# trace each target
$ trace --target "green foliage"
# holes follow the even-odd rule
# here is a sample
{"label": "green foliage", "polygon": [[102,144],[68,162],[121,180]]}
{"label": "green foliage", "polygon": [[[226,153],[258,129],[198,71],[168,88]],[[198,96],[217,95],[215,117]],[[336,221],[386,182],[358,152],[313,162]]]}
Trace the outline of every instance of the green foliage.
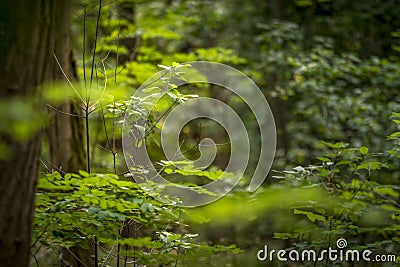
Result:
{"label": "green foliage", "polygon": [[279,239],[290,239],[299,250],[325,248],[329,246],[334,247],[337,239],[344,238],[349,241],[348,249],[371,249],[377,254],[396,254],[400,247],[399,239],[400,221],[400,204],[398,200],[400,195],[400,189],[398,185],[387,184],[382,181],[381,176],[387,170],[395,167],[393,158],[390,154],[382,153],[370,153],[366,147],[352,148],[344,143],[331,143],[323,142],[329,151],[318,157],[318,163],[305,167],[297,167],[289,171],[283,171],[280,176],[274,177],[280,179],[282,184],[292,184],[312,187],[316,186],[323,189],[326,193],[327,198],[326,202],[317,202],[311,201],[305,205],[295,205],[291,207],[297,221],[304,221],[290,227],[290,232],[275,233],[274,238]]}
{"label": "green foliage", "polygon": [[[97,166],[103,167],[101,162],[93,164],[90,168],[101,170],[95,174],[81,170],[77,173],[67,173],[51,172],[39,178],[32,247],[39,248],[43,246],[56,251],[61,247],[86,249],[94,241],[95,251],[99,245],[104,249],[99,251],[99,262],[106,264],[115,264],[114,258],[129,257],[139,264],[186,264],[193,262],[199,264],[218,254],[227,255],[242,252],[236,245],[210,245],[200,240],[194,240],[199,234],[191,234],[180,217],[185,210],[174,206],[179,200],[171,199],[171,205],[155,201],[151,196],[158,194],[156,190],[150,194],[142,190],[140,186],[129,179],[133,176],[145,177],[147,170],[138,165],[125,175],[110,174],[117,171],[117,164],[124,165],[116,157],[115,143],[121,136],[121,124],[125,115],[129,115],[134,122],[145,119],[147,128],[138,124],[134,125],[141,137],[137,145],[159,144],[160,131],[163,118],[171,108],[198,95],[181,93],[171,79],[176,77],[183,78],[179,70],[183,65],[173,62],[171,66],[158,64],[158,69],[149,64],[152,70],[162,70],[161,78],[151,82],[153,86],[145,89],[148,96],[126,98],[126,87],[119,88],[107,76],[106,69],[96,78],[104,84],[104,89],[90,91],[90,104],[87,97],[88,88],[82,83],[73,87],[72,96],[60,96],[63,86],[46,89],[48,93],[46,100],[56,104],[71,98],[84,102],[87,122],[95,125],[100,123],[104,128],[104,136],[98,136],[97,140],[104,140],[113,157],[113,167],[108,167],[107,172]],[[188,165],[184,170],[171,169],[180,162],[160,161],[161,171],[170,174],[174,173],[180,176],[202,177],[201,179],[215,180],[221,176],[222,171],[199,171]],[[129,70],[117,81],[129,81],[133,84],[139,81],[131,79]],[[198,183],[183,181],[182,185],[199,191]],[[143,71],[143,79],[147,79],[146,75],[155,74]],[[88,120],[97,113],[102,116]],[[106,162],[103,166],[111,166],[110,162]],[[210,193],[203,189],[201,193]],[[164,98],[159,97],[165,92]],[[91,145],[91,139],[86,141]],[[87,155],[90,161],[92,155]],[[153,99],[159,99],[156,103]]]}
{"label": "green foliage", "polygon": [[267,24],[260,24],[261,33],[257,36],[256,40],[261,46],[263,53],[252,61],[255,69],[250,74],[262,84],[266,86],[273,85],[266,93],[274,101],[281,98],[284,102],[283,111],[277,110],[291,115],[287,120],[282,131],[283,142],[287,142],[286,161],[278,164],[308,164],[314,155],[323,151],[324,147],[319,144],[318,140],[325,140],[333,143],[343,139],[355,148],[363,145],[372,149],[378,147],[383,150],[389,149],[390,145],[384,141],[386,136],[395,130],[394,125],[387,120],[392,111],[400,109],[398,92],[399,82],[397,78],[400,67],[398,62],[382,58],[374,57],[364,59],[353,53],[344,53],[338,54],[333,48],[333,40],[326,37],[318,36],[313,39],[313,46],[307,50],[302,49],[303,37],[298,26],[292,22],[273,21]]}
{"label": "green foliage", "polygon": [[[57,172],[43,176],[39,181],[34,225],[33,244],[39,243],[56,251],[59,247],[86,246],[88,240],[94,237],[106,248],[111,250],[101,254],[103,263],[111,264],[107,253],[113,253],[113,246],[119,245],[125,248],[134,246],[135,250],[124,250],[120,255],[134,256],[138,263],[170,264],[184,260],[190,260],[193,255],[200,254],[206,255],[212,253],[237,253],[241,251],[235,246],[219,246],[211,247],[204,243],[193,241],[199,234],[189,234],[180,217],[182,211],[178,208],[158,202],[149,197],[136,183],[122,179],[113,174],[105,173],[90,174],[80,170],[79,174],[68,173],[63,176]],[[121,237],[121,230],[124,223],[140,228],[147,235],[136,237]]]}
{"label": "green foliage", "polygon": [[[15,98],[1,99],[0,104],[0,119],[2,123],[0,127],[0,133],[8,136],[12,136],[16,139],[20,141],[29,140],[33,136],[48,122],[49,118],[44,114],[40,108],[41,103],[36,99],[34,97],[30,98],[26,97],[22,98],[13,97]],[[5,147],[7,144],[0,141]]]}
{"label": "green foliage", "polygon": [[[393,124],[387,120],[393,110],[400,110],[398,44],[392,40],[398,37],[398,7],[390,1],[381,4],[326,0],[264,1],[106,1],[101,8],[97,40],[96,33],[97,1],[78,1],[74,8],[72,28],[80,82],[67,87],[59,85],[43,89],[43,101],[54,108],[68,99],[80,105],[90,126],[89,143],[92,174],[82,170],[77,173],[54,172],[41,175],[39,179],[33,237],[35,250],[41,246],[57,251],[59,247],[89,247],[96,239],[102,264],[114,266],[116,256],[127,256],[139,265],[226,266],[256,265],[256,251],[269,241],[283,247],[288,244],[301,249],[327,247],[343,236],[349,241],[349,248],[371,248],[378,252],[395,253],[399,250],[399,203],[400,113],[392,113]],[[160,146],[160,128],[169,109],[197,95],[220,98],[232,106],[241,108],[241,103],[234,96],[216,93],[213,87],[194,85],[190,88],[177,88],[173,81],[179,73],[180,62],[196,61],[207,60],[237,66],[254,79],[274,106],[281,140],[287,143],[278,149],[274,175],[266,186],[253,195],[247,193],[243,179],[233,193],[213,204],[194,210],[183,209],[156,201],[130,180],[132,175],[143,176],[147,170],[139,166],[128,171],[120,152],[123,118],[128,108],[135,120],[146,118],[146,127],[135,125],[143,139],[140,145],[147,145],[154,165],[171,179],[195,190],[197,185],[219,179],[222,172],[216,165],[202,172],[185,161],[165,161]],[[42,119],[26,101],[18,100],[0,104],[1,131],[25,139],[42,127]],[[148,96],[143,98],[131,98],[138,87],[159,70],[169,77],[147,90]],[[249,111],[243,108],[238,112],[245,121],[255,152],[258,144],[258,127]],[[188,152],[188,158],[197,156],[195,127],[187,124],[183,150]],[[164,85],[170,90],[151,109],[150,117],[146,117],[147,105],[161,93]],[[0,157],[7,157],[9,146],[1,140]],[[278,2],[285,3],[280,15]],[[222,131],[212,129],[218,136]],[[282,16],[285,20],[270,19]]]}

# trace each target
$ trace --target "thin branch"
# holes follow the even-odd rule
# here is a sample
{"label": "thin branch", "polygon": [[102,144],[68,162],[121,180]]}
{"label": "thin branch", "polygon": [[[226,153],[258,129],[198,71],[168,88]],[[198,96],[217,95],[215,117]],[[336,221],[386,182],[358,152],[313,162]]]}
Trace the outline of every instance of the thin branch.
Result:
{"label": "thin branch", "polygon": [[157,119],[152,125],[145,133],[144,138],[149,134],[150,134],[150,133],[161,119],[170,111],[175,104],[176,104],[177,100],[175,100],[168,108],[168,109],[163,112],[159,118],[157,118]]}
{"label": "thin branch", "polygon": [[86,70],[85,58],[86,46],[86,5],[84,8],[83,26],[83,53],[82,57],[83,73],[84,78],[85,90],[87,87]]}
{"label": "thin branch", "polygon": [[54,107],[49,104],[46,104],[48,107],[59,113],[66,115],[80,118],[84,118],[84,116],[74,114],[65,112],[58,109]]}
{"label": "thin branch", "polygon": [[66,250],[81,264],[86,267],[90,267],[84,263],[80,258],[79,260],[79,257],[74,254],[68,247],[65,247]]}
{"label": "thin branch", "polygon": [[[96,106],[101,100],[103,96],[107,86],[108,77],[107,76],[106,68],[104,63],[107,58],[108,58],[110,51],[109,51],[107,55],[102,60],[101,58],[101,62],[103,69],[103,74],[105,78],[103,90],[98,100],[92,105],[90,106],[92,107]],[[96,67],[96,79],[98,82],[98,78],[97,73],[98,71]],[[91,110],[90,113],[94,111],[95,110]],[[98,86],[97,87],[98,89]]]}
{"label": "thin branch", "polygon": [[107,255],[104,260],[104,261],[101,266],[102,267],[106,264],[107,260],[110,256],[112,252],[114,249],[115,245],[113,245],[111,249],[107,254]]}
{"label": "thin branch", "polygon": [[99,7],[97,16],[96,27],[94,45],[92,57],[91,72],[90,81],[89,94],[88,94],[86,89],[86,97],[87,105],[89,105],[90,95],[90,91],[92,87],[93,77],[95,65],[94,62],[95,61],[97,44],[99,27],[101,12],[102,4],[102,0],[99,0]]}
{"label": "thin branch", "polygon": [[114,83],[116,86],[117,81],[116,81],[118,65],[119,55],[119,49],[120,33],[120,21],[121,21],[119,17],[118,28],[117,42],[116,59],[116,63],[114,71]]}
{"label": "thin branch", "polygon": [[101,109],[100,107],[101,112],[103,125],[105,133],[106,139],[108,146],[112,152],[113,152],[109,138],[107,129],[105,120],[104,116],[103,107],[101,103],[100,101],[100,103]]}
{"label": "thin branch", "polygon": [[39,267],[40,266],[38,261],[36,257],[37,256],[32,253],[30,253],[33,258],[34,258],[36,265],[37,266]]}
{"label": "thin branch", "polygon": [[[54,168],[57,171],[62,174],[63,174],[67,173],[65,172],[60,168],[54,164],[48,161],[42,156],[41,155],[41,160],[39,160],[43,163],[41,164],[44,164],[48,163],[46,164],[51,165],[52,169]],[[47,168],[47,165],[44,166]],[[51,172],[51,170],[48,171]],[[44,161],[46,162],[43,162]]]}
{"label": "thin branch", "polygon": [[[99,7],[97,17],[95,36],[93,52],[92,56],[91,73],[90,80],[89,95],[86,88],[86,108],[85,112],[86,132],[87,147],[86,145],[87,153],[87,170],[89,174],[91,170],[90,161],[90,146],[89,125],[89,110],[90,94],[92,86],[94,70],[95,68],[95,62],[97,43],[100,18],[102,5],[102,0],[99,0]],[[94,267],[98,267],[98,249],[97,238],[98,237],[94,236]],[[96,72],[96,76],[97,78],[97,74]]]}
{"label": "thin branch", "polygon": [[84,100],[79,93],[72,83],[69,79],[61,65],[56,55],[55,54],[54,52],[53,55],[58,65],[64,76],[70,85],[78,96],[83,103],[85,104],[85,101]]}
{"label": "thin branch", "polygon": [[47,172],[50,173],[51,171],[49,167],[47,166],[45,162],[42,162],[44,161],[40,158],[39,160],[43,167],[46,168]]}
{"label": "thin branch", "polygon": [[54,212],[52,215],[52,217],[47,224],[43,229],[43,230],[35,240],[36,241],[32,242],[31,248],[33,248],[44,234],[45,234],[47,230],[52,224],[57,223],[61,220],[60,219],[56,219],[56,220],[52,222],[51,220],[54,218],[55,214]]}
{"label": "thin branch", "polygon": [[65,264],[71,267],[73,267],[73,265],[68,262],[63,258],[62,253],[61,254],[54,250],[54,252],[57,256],[59,260],[63,262]]}

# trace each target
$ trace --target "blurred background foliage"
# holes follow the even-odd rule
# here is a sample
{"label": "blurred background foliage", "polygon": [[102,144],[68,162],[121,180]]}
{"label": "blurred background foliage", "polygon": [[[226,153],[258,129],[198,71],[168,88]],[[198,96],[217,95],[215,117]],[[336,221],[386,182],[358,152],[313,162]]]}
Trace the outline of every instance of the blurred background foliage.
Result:
{"label": "blurred background foliage", "polygon": [[[334,245],[339,237],[348,239],[348,248],[373,249],[374,253],[395,254],[400,251],[399,120],[400,100],[400,42],[400,2],[396,0],[384,1],[307,0],[231,1],[130,0],[104,1],[74,0],[72,4],[72,34],[76,73],[70,84],[53,84],[41,86],[38,100],[16,98],[0,104],[1,131],[25,140],[51,120],[36,111],[45,107],[50,113],[59,111],[56,107],[68,99],[82,108],[74,115],[82,120],[80,136],[88,145],[79,149],[86,151],[87,169],[63,170],[51,164],[50,140],[45,138],[42,145],[42,168],[38,186],[32,248],[32,265],[49,266],[61,259],[62,247],[78,257],[78,250],[96,251],[96,266],[205,266],[249,266],[266,265],[256,259],[256,252],[265,245],[275,248],[319,249]],[[193,94],[220,99],[233,107],[244,121],[251,138],[251,161],[244,180],[224,199],[201,208],[185,209],[169,204],[160,203],[149,197],[131,180],[121,150],[121,123],[129,99],[140,85],[158,71],[197,59],[225,63],[242,71],[254,80],[268,99],[275,117],[278,134],[278,145],[273,169],[263,187],[253,194],[247,192],[247,185],[259,155],[260,134],[256,121],[247,106],[227,91],[208,86],[193,85],[177,88],[153,114],[148,123],[155,126],[147,134],[146,141],[155,166],[164,159],[159,146],[159,117],[187,96]],[[187,158],[196,158],[198,139],[210,136],[218,137],[219,144],[229,140],[220,125],[194,122],[186,126],[181,137],[185,142],[181,150],[189,150]],[[225,146],[218,150],[219,158],[202,178],[212,180],[214,173],[225,166],[230,154]],[[11,148],[3,139],[0,143],[0,157],[5,157]],[[279,266],[276,261],[266,266]],[[328,267],[336,262],[323,262]]]}

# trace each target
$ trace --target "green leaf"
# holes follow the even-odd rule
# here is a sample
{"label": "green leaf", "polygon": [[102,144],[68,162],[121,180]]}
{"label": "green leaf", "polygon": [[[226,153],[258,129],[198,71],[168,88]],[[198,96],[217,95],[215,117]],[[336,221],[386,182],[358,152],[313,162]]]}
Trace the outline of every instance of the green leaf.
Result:
{"label": "green leaf", "polygon": [[324,216],[312,213],[313,212],[304,211],[296,209],[294,209],[294,214],[301,214],[306,215],[308,219],[312,222],[315,222],[317,220],[325,222],[326,221]]}
{"label": "green leaf", "polygon": [[115,206],[116,206],[117,210],[120,212],[125,212],[126,209],[125,209],[121,203],[117,202]]}
{"label": "green leaf", "polygon": [[102,199],[100,201],[100,207],[103,209],[107,209],[107,205],[108,207],[107,202],[107,201]]}
{"label": "green leaf", "polygon": [[389,136],[389,139],[392,139],[400,137],[400,132],[396,132],[392,134]]}
{"label": "green leaf", "polygon": [[89,207],[88,212],[89,217],[91,215],[97,214],[100,210],[99,208],[95,207]]}
{"label": "green leaf", "polygon": [[274,237],[274,239],[278,239],[285,240],[291,238],[297,238],[298,236],[298,234],[288,233],[274,233],[273,239]]}
{"label": "green leaf", "polygon": [[361,153],[361,154],[366,155],[368,153],[369,149],[368,148],[363,146],[364,147],[362,147],[359,149]]}
{"label": "green leaf", "polygon": [[367,169],[370,170],[374,170],[378,169],[382,167],[385,167],[386,165],[380,162],[379,162],[373,161],[375,162],[366,162],[361,164],[357,166],[357,170]]}
{"label": "green leaf", "polygon": [[88,177],[91,175],[89,173],[83,170],[79,170],[78,173],[83,177]]}
{"label": "green leaf", "polygon": [[319,141],[323,144],[331,148],[336,149],[344,148],[348,146],[348,144],[343,142],[339,142],[334,144],[327,142],[323,141]]}
{"label": "green leaf", "polygon": [[100,210],[97,214],[98,218],[100,221],[105,220],[108,216],[109,218],[110,213],[107,211]]}
{"label": "green leaf", "polygon": [[316,157],[317,159],[323,162],[332,162],[332,160],[328,158],[324,157]]}

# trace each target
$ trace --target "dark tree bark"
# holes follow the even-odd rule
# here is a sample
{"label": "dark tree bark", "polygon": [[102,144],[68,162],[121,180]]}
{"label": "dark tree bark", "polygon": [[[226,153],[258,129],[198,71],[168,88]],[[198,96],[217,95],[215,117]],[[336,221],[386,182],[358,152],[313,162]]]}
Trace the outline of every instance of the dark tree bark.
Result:
{"label": "dark tree bark", "polygon": [[[1,1],[0,6],[0,57],[2,61],[0,68],[1,77],[0,82],[0,96],[4,102],[8,99],[25,97],[30,99],[35,97],[36,86],[50,79],[55,39],[55,33],[60,25],[54,25],[55,12],[60,6],[70,1],[47,1],[15,0],[13,1]],[[0,132],[1,139],[7,143],[9,151],[8,158],[0,160],[0,266],[27,266],[29,261],[29,255],[37,178],[38,174],[41,134],[37,133],[28,140],[17,139],[13,134]]]}
{"label": "dark tree bark", "polygon": [[[84,138],[82,130],[84,127],[81,120],[78,116],[82,116],[80,108],[70,101],[67,101],[55,109],[49,109],[52,119],[52,123],[46,127],[46,135],[48,139],[50,160],[51,166],[54,170],[59,170],[61,173],[77,171],[80,169],[85,169],[85,154],[83,142]],[[69,2],[65,1],[60,6],[55,12],[55,24],[60,26],[55,33],[55,39],[54,52],[55,58],[52,65],[52,80],[66,81],[66,75],[70,81],[77,78],[72,50],[72,42],[70,24],[71,7]]]}
{"label": "dark tree bark", "polygon": [[[280,97],[269,97],[268,100],[271,106],[271,109],[274,115],[277,131],[277,150],[281,150],[285,155],[288,150],[289,145],[286,128],[287,119],[286,118],[286,105],[284,100]],[[270,2],[270,17],[274,19],[283,20],[284,18],[284,1],[280,0],[274,0]],[[274,72],[276,73],[271,73],[268,78],[269,88],[275,90],[279,80],[280,75],[279,71]]]}
{"label": "dark tree bark", "polygon": [[[58,171],[62,174],[69,172],[76,172],[80,170],[86,169],[85,158],[83,124],[82,111],[78,105],[67,99],[67,101],[54,109],[49,109],[52,119],[51,123],[46,128],[46,135],[48,143],[51,168]],[[55,34],[54,57],[52,68],[52,80],[58,81],[75,80],[77,76],[72,50],[71,26],[70,24],[71,8],[70,1],[61,2],[55,11],[54,24],[59,26]],[[68,249],[60,248],[60,262],[61,266],[93,266],[92,249],[83,249],[79,247],[72,247]]]}

